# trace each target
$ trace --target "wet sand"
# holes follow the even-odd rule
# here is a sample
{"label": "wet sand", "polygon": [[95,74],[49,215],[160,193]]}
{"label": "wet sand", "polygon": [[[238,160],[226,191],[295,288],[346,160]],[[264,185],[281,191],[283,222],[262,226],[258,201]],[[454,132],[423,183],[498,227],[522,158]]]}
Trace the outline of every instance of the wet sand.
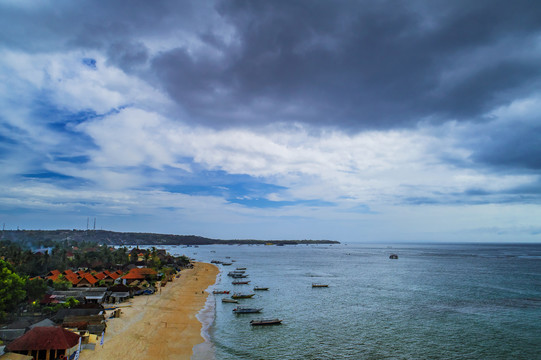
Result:
{"label": "wet sand", "polygon": [[196,316],[205,305],[208,294],[205,290],[216,281],[216,277],[219,271],[217,267],[211,264],[201,263],[194,263],[194,268],[181,271],[181,277],[170,283],[155,295],[135,297],[130,303],[122,303],[130,306],[122,307],[122,314],[120,318],[110,319],[107,325],[104,346],[97,344],[95,350],[82,350],[80,360],[150,359],[190,359],[195,345],[202,343],[204,339],[201,334],[202,325]]}

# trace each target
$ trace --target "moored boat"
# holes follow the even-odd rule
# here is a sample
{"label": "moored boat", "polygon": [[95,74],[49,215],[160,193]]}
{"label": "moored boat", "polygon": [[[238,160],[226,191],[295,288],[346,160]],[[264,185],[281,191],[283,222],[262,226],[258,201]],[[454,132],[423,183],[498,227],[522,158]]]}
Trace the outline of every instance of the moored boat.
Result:
{"label": "moored boat", "polygon": [[237,300],[230,298],[223,298],[222,301],[224,303],[238,303],[238,300]]}
{"label": "moored boat", "polygon": [[254,294],[246,294],[234,293],[232,296],[233,299],[247,298],[251,298],[256,295]]}
{"label": "moored boat", "polygon": [[278,325],[282,323],[282,320],[278,319],[259,319],[255,320],[251,320],[250,323],[250,324],[254,326],[271,325]]}
{"label": "moored boat", "polygon": [[257,313],[261,312],[262,308],[251,308],[247,307],[237,306],[236,308],[231,311],[235,312],[236,314],[251,313]]}
{"label": "moored boat", "polygon": [[249,281],[233,281],[232,284],[235,285],[243,285],[248,284],[251,282]]}
{"label": "moored boat", "polygon": [[315,288],[319,288],[326,287],[330,286],[328,284],[324,284],[312,283],[312,287]]}
{"label": "moored boat", "polygon": [[244,271],[248,268],[244,267],[238,267],[237,266],[236,271]]}
{"label": "moored boat", "polygon": [[254,287],[254,289],[252,290],[257,291],[266,291],[270,289],[267,287]]}
{"label": "moored boat", "polygon": [[214,289],[213,294],[229,294],[230,292],[231,291],[221,290],[215,290]]}

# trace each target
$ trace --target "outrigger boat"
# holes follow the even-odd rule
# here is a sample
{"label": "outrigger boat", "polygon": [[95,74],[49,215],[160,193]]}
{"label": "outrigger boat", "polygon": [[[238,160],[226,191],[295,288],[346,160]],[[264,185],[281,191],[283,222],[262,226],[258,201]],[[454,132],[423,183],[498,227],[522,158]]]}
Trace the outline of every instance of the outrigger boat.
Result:
{"label": "outrigger boat", "polygon": [[261,312],[262,308],[253,308],[237,306],[237,308],[231,310],[237,314],[250,313],[257,313]]}
{"label": "outrigger boat", "polygon": [[322,284],[312,283],[312,287],[315,288],[327,287],[330,285],[326,284]]}
{"label": "outrigger boat", "polygon": [[244,294],[236,293],[232,295],[232,298],[235,299],[247,298],[251,298],[256,295],[254,294]]}
{"label": "outrigger boat", "polygon": [[251,320],[250,323],[253,326],[272,325],[277,325],[281,324],[282,320],[278,319],[259,319],[257,320]]}

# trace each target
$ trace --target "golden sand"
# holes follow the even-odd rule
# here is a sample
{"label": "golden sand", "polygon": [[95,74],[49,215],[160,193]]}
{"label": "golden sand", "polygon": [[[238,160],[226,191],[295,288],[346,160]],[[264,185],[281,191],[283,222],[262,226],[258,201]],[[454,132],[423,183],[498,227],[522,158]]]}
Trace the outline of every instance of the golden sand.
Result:
{"label": "golden sand", "polygon": [[199,311],[204,307],[208,294],[205,290],[216,281],[216,277],[219,271],[217,267],[211,264],[201,263],[194,263],[193,269],[182,270],[180,278],[175,279],[155,295],[136,297],[130,301],[131,306],[122,307],[122,317],[109,320],[105,336],[104,347],[97,344],[95,350],[82,350],[80,360],[152,359],[190,359],[195,345],[205,342],[201,334],[202,325],[196,317]]}

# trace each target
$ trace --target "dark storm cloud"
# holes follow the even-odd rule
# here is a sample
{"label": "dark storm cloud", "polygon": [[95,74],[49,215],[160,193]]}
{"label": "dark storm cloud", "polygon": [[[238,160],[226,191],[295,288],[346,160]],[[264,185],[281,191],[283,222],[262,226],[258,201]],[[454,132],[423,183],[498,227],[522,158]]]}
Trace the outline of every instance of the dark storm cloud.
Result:
{"label": "dark storm cloud", "polygon": [[472,137],[472,139],[477,139],[476,143],[469,144],[473,151],[472,160],[479,164],[488,165],[498,170],[513,171],[521,170],[530,171],[537,171],[541,170],[541,123],[539,120],[536,124],[530,124],[514,123],[486,130],[481,136]]}
{"label": "dark storm cloud", "polygon": [[[44,2],[36,6],[0,5],[0,41],[4,46],[27,51],[50,51],[72,49],[97,49],[107,54],[108,62],[143,78],[166,91],[196,121],[215,126],[232,124],[257,125],[277,121],[294,121],[356,129],[410,126],[423,119],[439,122],[451,119],[476,120],[495,107],[509,103],[541,83],[539,66],[541,55],[535,48],[541,33],[541,4],[534,1],[315,1],[311,0],[277,1],[184,1]],[[152,53],[147,44],[163,38],[170,42],[161,51]],[[204,45],[192,46],[195,40]]]}
{"label": "dark storm cloud", "polygon": [[[162,53],[154,59],[153,68],[171,95],[195,115],[202,115],[210,124],[237,120],[227,116],[241,110],[251,112],[250,121],[298,120],[317,125],[377,128],[413,124],[421,118],[443,121],[450,119],[475,119],[494,107],[508,103],[541,79],[538,63],[541,59],[540,53],[518,54],[524,49],[533,45],[541,30],[541,5],[531,2],[432,2],[428,3],[354,2],[274,1],[270,2],[224,1],[216,7],[223,20],[235,29],[235,41],[227,43],[217,35],[201,34],[200,39],[221,53],[220,58],[202,58],[182,48]],[[223,111],[213,115],[208,112],[209,107]],[[283,109],[296,106],[297,110],[289,113]],[[257,111],[266,111],[267,117],[260,117]],[[516,51],[518,56],[508,56]]]}

